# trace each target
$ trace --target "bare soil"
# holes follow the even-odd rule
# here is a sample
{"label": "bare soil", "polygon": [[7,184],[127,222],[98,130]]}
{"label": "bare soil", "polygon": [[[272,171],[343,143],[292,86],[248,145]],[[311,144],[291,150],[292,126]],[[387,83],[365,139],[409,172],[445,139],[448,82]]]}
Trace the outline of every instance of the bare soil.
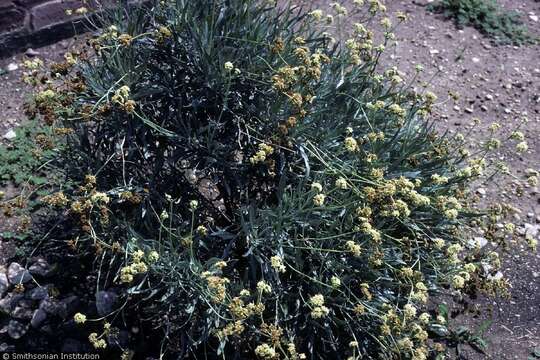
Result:
{"label": "bare soil", "polygon": [[[395,66],[405,74],[404,79],[413,78],[416,64],[422,64],[426,71],[411,85],[419,88],[426,87],[437,94],[439,98],[434,115],[443,131],[468,133],[474,117],[480,119],[482,124],[469,135],[470,142],[478,146],[490,136],[488,127],[493,121],[503,125],[499,135],[506,135],[519,124],[523,117],[529,118],[524,128],[530,150],[519,156],[512,146],[503,146],[498,155],[500,160],[506,161],[516,174],[516,179],[479,184],[479,196],[511,204],[521,211],[513,220],[519,228],[540,225],[540,195],[537,188],[525,187],[523,196],[518,196],[516,190],[518,184],[523,184],[525,168],[540,170],[540,46],[496,46],[473,28],[458,30],[452,23],[426,10],[426,0],[387,1],[388,13],[402,11],[410,17],[396,32],[398,45],[387,50],[383,63],[388,66]],[[473,316],[459,316],[456,321],[473,329],[487,320],[493,322],[485,334],[489,346],[487,354],[483,355],[465,347],[462,359],[527,359],[533,349],[540,346],[540,254],[532,252],[520,243],[505,260],[502,271],[511,283],[511,299],[480,299],[482,312]],[[0,69],[11,63],[18,64],[19,69],[0,76],[0,137],[25,119],[21,109],[28,90],[19,80],[21,73],[21,61],[27,56],[21,54],[0,61]],[[519,11],[530,30],[536,34],[540,34],[540,22],[534,20],[535,16],[540,16],[540,2],[533,0],[498,0],[506,9]],[[37,50],[40,57],[52,62],[60,57],[78,40],[69,40]],[[326,11],[328,3],[317,0],[309,3]],[[10,222],[0,214],[0,231]],[[459,99],[454,100],[450,93],[459,94]],[[352,7],[352,1],[348,0],[344,4]]]}

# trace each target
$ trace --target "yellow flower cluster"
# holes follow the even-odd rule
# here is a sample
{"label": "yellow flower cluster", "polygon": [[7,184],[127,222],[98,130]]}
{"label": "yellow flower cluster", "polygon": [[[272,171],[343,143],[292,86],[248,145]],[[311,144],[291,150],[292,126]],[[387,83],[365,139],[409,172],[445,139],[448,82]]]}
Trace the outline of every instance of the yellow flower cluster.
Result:
{"label": "yellow flower cluster", "polygon": [[229,284],[230,280],[226,278],[222,277],[218,275],[214,275],[207,271],[201,274],[201,276],[206,282],[211,293],[211,297],[212,301],[216,303],[220,303],[224,301],[226,297],[227,289],[227,284]]}
{"label": "yellow flower cluster", "polygon": [[62,207],[66,206],[69,202],[69,200],[63,192],[56,192],[56,193],[43,197],[42,200],[45,203],[52,206],[58,207]]}
{"label": "yellow flower cluster", "polygon": [[85,323],[87,319],[85,315],[81,313],[77,313],[74,315],[74,319],[75,323],[79,324],[83,324]]}
{"label": "yellow flower cluster", "polygon": [[[142,250],[136,250],[132,255],[132,264],[125,266],[120,269],[120,282],[122,283],[129,284],[134,280],[134,276],[147,272],[148,268],[145,262],[143,261],[144,253]],[[151,257],[155,258],[155,254]]]}
{"label": "yellow flower cluster", "polygon": [[286,268],[284,264],[283,265],[283,260],[281,257],[277,256],[273,256],[272,258],[271,256],[271,266],[277,271],[281,273],[284,273],[286,270]]}
{"label": "yellow flower cluster", "polygon": [[103,349],[107,347],[107,344],[105,340],[98,337],[97,333],[91,333],[88,338],[90,343],[92,344],[95,349]]}
{"label": "yellow flower cluster", "polygon": [[330,312],[330,309],[325,306],[324,305],[325,300],[323,295],[321,294],[316,294],[309,299],[309,303],[311,307],[311,314],[312,318],[317,319],[327,316]]}
{"label": "yellow flower cluster", "polygon": [[346,245],[346,250],[356,257],[360,257],[362,252],[360,251],[362,250],[360,245],[351,240],[350,240],[346,242],[345,247]]}
{"label": "yellow flower cluster", "polygon": [[135,109],[135,101],[131,99],[129,99],[130,94],[130,90],[131,91],[129,87],[124,85],[115,91],[115,94],[111,97],[112,102],[117,104],[121,106],[127,113],[132,113]]}
{"label": "yellow flower cluster", "polygon": [[259,147],[259,150],[248,160],[252,163],[250,164],[255,164],[264,162],[267,158],[269,155],[273,154],[274,150],[272,146],[269,145],[264,143],[260,143],[258,147]]}

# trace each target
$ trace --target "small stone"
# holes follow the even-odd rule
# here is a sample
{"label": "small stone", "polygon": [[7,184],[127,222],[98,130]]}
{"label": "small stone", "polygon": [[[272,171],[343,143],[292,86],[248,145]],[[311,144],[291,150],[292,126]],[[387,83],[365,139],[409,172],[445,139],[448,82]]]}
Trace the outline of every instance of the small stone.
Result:
{"label": "small stone", "polygon": [[505,108],[504,111],[505,113],[509,114],[513,111],[511,109],[507,108]]}
{"label": "small stone", "polygon": [[495,281],[499,280],[503,278],[503,273],[501,271],[497,271],[494,276],[490,275],[489,275],[486,277],[490,280]]}
{"label": "small stone", "polygon": [[14,71],[18,69],[18,65],[15,63],[11,63],[7,65],[6,70],[9,72]]}
{"label": "small stone", "polygon": [[100,291],[96,293],[96,305],[97,311],[100,316],[105,316],[110,314],[114,309],[114,305],[118,296],[115,293],[106,291]]}
{"label": "small stone", "polygon": [[488,107],[484,105],[481,105],[480,108],[482,111],[487,112],[488,111]]}
{"label": "small stone", "polygon": [[540,225],[526,224],[524,224],[524,234],[526,238],[535,238],[538,234],[540,230]]}
{"label": "small stone", "polygon": [[42,258],[38,258],[29,268],[30,274],[45,277],[52,275],[54,268],[50,266],[46,260]]}
{"label": "small stone", "polygon": [[482,196],[485,196],[486,194],[486,190],[483,188],[479,188],[475,191]]}
{"label": "small stone", "polygon": [[59,316],[60,316],[65,319],[71,316],[76,312],[77,308],[79,305],[80,301],[78,297],[74,295],[73,295],[61,300],[59,303]]}
{"label": "small stone", "polygon": [[24,320],[28,320],[32,318],[32,310],[28,308],[25,308],[21,306],[17,306],[13,311],[11,315],[14,318]]}
{"label": "small stone", "polygon": [[31,48],[28,48],[25,53],[26,55],[31,57],[40,55],[41,54],[37,51]]}
{"label": "small stone", "polygon": [[5,313],[7,314],[11,313],[20,300],[25,296],[21,294],[9,293],[6,296],[0,300],[0,310]]}
{"label": "small stone", "polygon": [[431,55],[435,55],[440,53],[440,51],[435,49],[430,49],[429,52]]}
{"label": "small stone", "polygon": [[38,310],[35,310],[31,320],[30,323],[33,328],[39,328],[44,321],[45,321],[47,317],[47,313],[41,309],[36,309]]}
{"label": "small stone", "polygon": [[11,140],[15,138],[16,138],[16,132],[14,130],[10,130],[4,134],[3,137],[4,139]]}
{"label": "small stone", "polygon": [[531,15],[533,14],[529,15],[529,17],[532,21],[537,22],[538,22],[538,18],[539,19],[537,15]]}
{"label": "small stone", "polygon": [[57,315],[59,311],[59,306],[58,302],[52,299],[47,297],[40,302],[39,308],[52,315]]}
{"label": "small stone", "polygon": [[472,59],[473,63],[479,63],[480,61],[480,59],[476,57],[473,57]]}
{"label": "small stone", "polygon": [[42,286],[32,289],[29,293],[29,295],[30,299],[35,300],[42,300],[49,296],[48,289],[45,287],[40,287]]}
{"label": "small stone", "polygon": [[468,107],[463,110],[468,113],[472,113],[474,112],[473,108],[470,108]]}
{"label": "small stone", "polygon": [[0,272],[0,297],[3,297],[5,293],[8,289],[10,285],[6,274],[5,272]]}
{"label": "small stone", "polygon": [[459,112],[461,109],[459,106],[455,105],[453,108],[454,110]]}
{"label": "small stone", "polygon": [[7,276],[11,284],[15,285],[16,284],[26,283],[32,279],[32,277],[28,271],[28,270],[24,269],[20,264],[16,263],[11,263],[8,268]]}
{"label": "small stone", "polygon": [[15,320],[11,320],[8,325],[8,327],[7,331],[9,336],[13,339],[18,339],[25,335],[29,327],[20,322]]}
{"label": "small stone", "polygon": [[489,94],[488,94],[485,96],[486,100],[492,101],[493,99],[493,95]]}
{"label": "small stone", "polygon": [[483,248],[489,242],[483,237],[475,237],[467,242],[470,248]]}

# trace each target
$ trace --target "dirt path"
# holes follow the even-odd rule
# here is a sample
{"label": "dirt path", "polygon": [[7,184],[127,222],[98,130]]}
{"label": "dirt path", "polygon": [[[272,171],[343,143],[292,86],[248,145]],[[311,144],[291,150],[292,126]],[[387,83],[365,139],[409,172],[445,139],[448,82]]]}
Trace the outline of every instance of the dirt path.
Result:
{"label": "dirt path", "polygon": [[[530,150],[520,156],[516,155],[513,147],[503,147],[500,151],[499,158],[506,161],[517,172],[518,180],[523,180],[524,170],[530,168],[540,171],[540,45],[517,48],[510,46],[496,47],[474,29],[468,28],[458,31],[453,24],[427,12],[424,6],[427,0],[387,1],[386,2],[390,14],[400,11],[405,12],[410,18],[396,33],[399,46],[388,50],[384,63],[393,65],[406,74],[404,78],[411,78],[416,64],[422,64],[426,70],[414,85],[419,88],[429,83],[429,89],[437,94],[439,98],[435,113],[441,128],[454,132],[466,132],[469,128],[473,118],[479,118],[483,124],[473,132],[470,141],[478,145],[489,136],[488,126],[495,121],[502,125],[501,133],[507,133],[525,116],[529,120],[524,129]],[[485,310],[478,315],[457,320],[472,327],[488,319],[494,321],[485,336],[490,346],[487,357],[466,349],[466,359],[527,359],[533,348],[540,346],[540,254],[528,251],[524,246],[520,246],[505,262],[502,271],[511,280],[512,294],[509,300],[482,300]],[[481,185],[479,196],[499,199],[504,202],[513,204],[522,211],[514,220],[521,232],[526,227],[537,232],[540,227],[540,196],[537,188],[525,187],[523,197],[516,196],[516,184],[493,182]],[[12,58],[0,60],[0,69],[11,63],[19,65],[19,69],[0,76],[0,138],[23,119],[22,105],[27,89],[19,82],[21,54]],[[530,29],[540,34],[540,22],[532,20],[540,14],[540,2],[533,0],[498,0],[507,9],[520,10]],[[42,58],[58,59],[72,43],[65,41],[58,44],[37,50]],[[327,9],[328,2],[314,1],[312,6]],[[448,93],[460,94],[456,101]],[[0,213],[0,225],[6,221]]]}

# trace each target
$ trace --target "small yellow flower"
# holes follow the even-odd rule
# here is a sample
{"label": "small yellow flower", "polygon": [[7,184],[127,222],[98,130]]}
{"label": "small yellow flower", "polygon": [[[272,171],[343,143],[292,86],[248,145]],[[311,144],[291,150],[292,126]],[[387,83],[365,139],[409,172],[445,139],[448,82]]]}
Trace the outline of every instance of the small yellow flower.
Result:
{"label": "small yellow flower", "polygon": [[84,324],[86,322],[87,318],[84,314],[80,313],[77,313],[74,315],[74,319],[75,323],[80,324]]}
{"label": "small yellow flower", "polygon": [[262,280],[257,283],[257,288],[262,294],[267,293],[271,293],[272,289],[270,285],[266,282]]}
{"label": "small yellow flower", "polygon": [[225,62],[224,67],[226,71],[232,71],[234,68],[234,66],[232,62]]}
{"label": "small yellow flower", "polygon": [[522,153],[527,151],[528,149],[528,145],[526,141],[522,141],[516,145],[516,150],[518,153]]}
{"label": "small yellow flower", "polygon": [[75,10],[75,14],[79,15],[83,15],[87,13],[88,13],[88,9],[85,7],[80,7]]}
{"label": "small yellow flower", "polygon": [[346,139],[345,137],[344,143],[346,150],[350,152],[354,152],[358,150],[358,144],[356,140],[352,137],[347,137]]}
{"label": "small yellow flower", "polygon": [[316,192],[319,193],[321,193],[323,189],[322,185],[320,183],[316,182],[315,182],[311,184],[311,189]]}
{"label": "small yellow flower", "polygon": [[281,273],[284,273],[286,270],[286,268],[284,264],[283,265],[283,260],[281,257],[277,256],[273,256],[272,258],[271,256],[271,266],[277,271]]}
{"label": "small yellow flower", "polygon": [[258,357],[262,359],[266,359],[270,360],[271,359],[275,359],[277,354],[274,348],[269,345],[265,343],[265,344],[260,345],[255,348],[255,353]]}
{"label": "small yellow flower", "polygon": [[324,194],[318,194],[313,197],[313,202],[315,206],[322,206],[324,204],[326,197]]}
{"label": "small yellow flower", "polygon": [[320,306],[324,305],[324,296],[321,294],[317,294],[310,297],[309,301],[312,306]]}
{"label": "small yellow flower", "polygon": [[312,11],[308,14],[316,20],[318,21],[322,19],[323,13],[323,11],[319,9],[317,9]]}
{"label": "small yellow flower", "polygon": [[340,287],[341,283],[341,282],[340,278],[336,276],[332,276],[330,280],[331,286],[335,288],[336,288]]}
{"label": "small yellow flower", "polygon": [[463,288],[465,284],[465,280],[462,276],[458,275],[455,275],[452,279],[452,286],[456,289],[461,289]]}
{"label": "small yellow flower", "polygon": [[151,251],[148,256],[148,258],[151,263],[156,262],[159,258],[159,253],[156,251]]}
{"label": "small yellow flower", "polygon": [[348,189],[348,184],[345,178],[339,177],[335,182],[335,186],[339,189],[344,190]]}
{"label": "small yellow flower", "polygon": [[196,209],[197,209],[198,205],[198,201],[196,200],[191,200],[189,203],[189,207],[192,211]]}
{"label": "small yellow flower", "polygon": [[196,229],[196,231],[199,235],[204,236],[205,236],[209,233],[208,232],[207,228],[203,225],[199,225]]}

